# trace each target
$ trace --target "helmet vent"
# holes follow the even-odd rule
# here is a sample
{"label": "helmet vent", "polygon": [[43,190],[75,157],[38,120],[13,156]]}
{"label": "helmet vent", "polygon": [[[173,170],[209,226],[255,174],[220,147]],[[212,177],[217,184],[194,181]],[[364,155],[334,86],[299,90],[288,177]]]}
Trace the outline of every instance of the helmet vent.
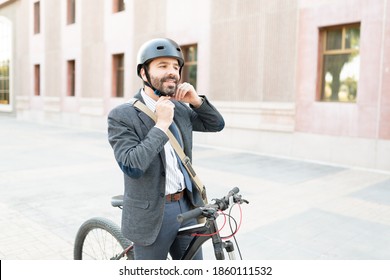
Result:
{"label": "helmet vent", "polygon": [[157,50],[162,50],[166,48],[163,46],[157,46]]}

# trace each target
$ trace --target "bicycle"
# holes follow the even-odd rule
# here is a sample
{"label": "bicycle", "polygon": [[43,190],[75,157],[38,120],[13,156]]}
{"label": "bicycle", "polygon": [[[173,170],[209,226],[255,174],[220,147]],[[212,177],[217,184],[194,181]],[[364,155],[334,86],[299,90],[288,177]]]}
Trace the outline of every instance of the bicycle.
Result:
{"label": "bicycle", "polygon": [[[231,215],[221,212],[229,209],[231,203],[237,204],[250,203],[239,195],[239,189],[236,187],[230,191],[227,195],[220,199],[214,199],[214,203],[199,207],[182,214],[178,215],[177,220],[181,223],[192,218],[204,217],[207,222],[179,229],[178,235],[186,235],[193,236],[192,240],[181,259],[184,260],[191,260],[205,242],[211,238],[216,259],[221,260],[225,259],[224,249],[228,253],[229,259],[235,259],[234,248],[233,244],[229,239],[233,237],[237,246],[241,258],[241,254],[235,236],[240,226]],[[76,235],[74,247],[74,260],[89,259],[105,259],[116,260],[123,259],[134,260],[134,256],[133,243],[122,235],[120,227],[107,218],[96,217],[88,220],[81,225]],[[225,218],[223,227],[226,223],[226,215],[229,219],[231,234],[226,237],[221,237],[216,218],[222,213]],[[112,206],[122,209],[123,203],[123,195],[113,196],[111,202]],[[234,230],[231,221],[235,222],[235,228]]]}

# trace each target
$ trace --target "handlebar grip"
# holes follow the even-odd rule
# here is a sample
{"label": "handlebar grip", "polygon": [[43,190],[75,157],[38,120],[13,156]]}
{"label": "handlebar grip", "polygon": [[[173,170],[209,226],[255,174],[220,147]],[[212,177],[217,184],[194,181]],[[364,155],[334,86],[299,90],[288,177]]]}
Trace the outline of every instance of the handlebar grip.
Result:
{"label": "handlebar grip", "polygon": [[[238,187],[234,187],[225,197],[217,201],[217,203],[213,204],[209,204],[204,207],[209,207],[222,210],[226,210],[228,208],[229,204],[229,198],[235,195],[240,191]],[[189,211],[178,215],[177,218],[178,222],[181,223],[190,219],[199,217],[203,213],[203,209],[201,208],[196,208],[194,209]]]}
{"label": "handlebar grip", "polygon": [[229,194],[234,195],[238,193],[240,192],[238,191],[240,191],[238,187],[234,187],[229,193]]}
{"label": "handlebar grip", "polygon": [[204,211],[200,208],[196,208],[194,209],[189,211],[178,215],[177,218],[178,222],[181,223],[190,219],[199,217],[203,212]]}

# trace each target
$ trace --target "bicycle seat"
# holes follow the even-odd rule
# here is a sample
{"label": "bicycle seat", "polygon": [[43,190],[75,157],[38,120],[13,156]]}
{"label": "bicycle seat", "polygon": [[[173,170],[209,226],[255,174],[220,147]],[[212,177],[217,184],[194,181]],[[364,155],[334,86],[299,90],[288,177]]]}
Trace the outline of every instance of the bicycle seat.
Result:
{"label": "bicycle seat", "polygon": [[111,205],[114,207],[122,207],[123,205],[123,195],[116,195],[118,196],[113,196],[111,199]]}

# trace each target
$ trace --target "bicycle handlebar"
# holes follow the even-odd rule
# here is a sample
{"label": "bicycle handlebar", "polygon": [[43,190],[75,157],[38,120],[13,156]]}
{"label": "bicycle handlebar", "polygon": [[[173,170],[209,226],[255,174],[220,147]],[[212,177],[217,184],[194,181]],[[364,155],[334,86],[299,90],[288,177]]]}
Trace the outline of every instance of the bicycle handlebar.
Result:
{"label": "bicycle handlebar", "polygon": [[229,198],[235,195],[239,192],[239,188],[235,187],[224,197],[221,199],[215,199],[216,203],[212,204],[208,204],[202,207],[196,208],[187,212],[177,215],[177,219],[179,223],[183,223],[183,222],[193,218],[196,218],[202,215],[205,209],[209,209],[222,210],[220,211],[226,210],[229,206]]}
{"label": "bicycle handlebar", "polygon": [[185,221],[189,220],[193,218],[197,218],[198,216],[202,215],[203,211],[203,209],[201,208],[196,208],[194,209],[189,211],[178,215],[177,218],[177,219],[179,223],[183,223]]}

